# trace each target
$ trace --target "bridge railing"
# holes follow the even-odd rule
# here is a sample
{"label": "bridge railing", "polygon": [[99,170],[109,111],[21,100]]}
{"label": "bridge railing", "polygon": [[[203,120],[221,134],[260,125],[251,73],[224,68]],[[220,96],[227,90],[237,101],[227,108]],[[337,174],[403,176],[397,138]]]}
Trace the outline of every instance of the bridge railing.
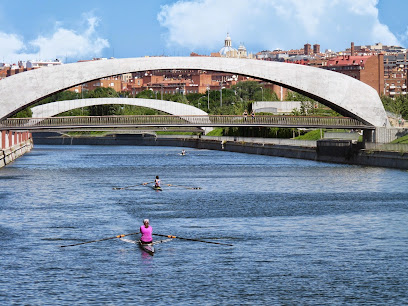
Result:
{"label": "bridge railing", "polygon": [[344,117],[322,117],[300,116],[263,116],[247,117],[235,115],[183,115],[179,116],[171,115],[139,115],[137,116],[82,116],[60,117],[38,118],[10,118],[0,121],[0,129],[24,129],[70,127],[84,127],[103,126],[107,127],[122,126],[197,126],[201,127],[232,126],[265,126],[288,127],[332,127],[367,128],[371,128],[356,119]]}

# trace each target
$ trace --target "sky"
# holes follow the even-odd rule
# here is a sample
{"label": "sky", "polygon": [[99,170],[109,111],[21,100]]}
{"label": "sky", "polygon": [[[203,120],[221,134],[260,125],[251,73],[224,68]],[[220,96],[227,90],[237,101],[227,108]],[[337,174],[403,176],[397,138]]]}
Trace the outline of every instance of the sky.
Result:
{"label": "sky", "polygon": [[68,1],[48,0],[0,0],[0,62],[15,63],[19,60],[53,60],[58,59],[66,63],[98,57],[107,57],[124,58],[150,56],[188,56],[192,52],[208,55],[212,52],[217,52],[223,47],[225,38],[228,32],[236,49],[242,43],[250,53],[266,50],[282,49],[286,50],[303,48],[304,44],[320,44],[322,52],[327,49],[339,51],[349,48],[352,41],[357,46],[379,43],[408,47],[408,1],[404,0],[224,0],[109,0],[72,0]]}

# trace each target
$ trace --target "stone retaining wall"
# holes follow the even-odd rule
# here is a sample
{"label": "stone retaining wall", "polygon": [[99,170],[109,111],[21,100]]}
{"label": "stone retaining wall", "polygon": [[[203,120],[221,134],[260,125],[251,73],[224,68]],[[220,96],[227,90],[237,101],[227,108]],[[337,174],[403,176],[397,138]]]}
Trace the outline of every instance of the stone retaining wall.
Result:
{"label": "stone retaining wall", "polygon": [[0,168],[3,167],[12,162],[19,157],[30,151],[33,147],[33,143],[32,138],[29,139],[16,144],[11,147],[3,149],[0,149]]}

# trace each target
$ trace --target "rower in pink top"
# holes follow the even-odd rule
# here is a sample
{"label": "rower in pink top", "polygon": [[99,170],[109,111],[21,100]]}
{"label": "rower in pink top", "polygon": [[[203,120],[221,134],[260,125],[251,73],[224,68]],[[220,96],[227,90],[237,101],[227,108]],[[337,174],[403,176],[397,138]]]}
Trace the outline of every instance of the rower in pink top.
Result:
{"label": "rower in pink top", "polygon": [[149,219],[144,219],[143,224],[145,224],[140,227],[140,232],[142,235],[140,240],[142,244],[148,244],[153,242],[152,233],[153,232],[152,228],[149,224]]}

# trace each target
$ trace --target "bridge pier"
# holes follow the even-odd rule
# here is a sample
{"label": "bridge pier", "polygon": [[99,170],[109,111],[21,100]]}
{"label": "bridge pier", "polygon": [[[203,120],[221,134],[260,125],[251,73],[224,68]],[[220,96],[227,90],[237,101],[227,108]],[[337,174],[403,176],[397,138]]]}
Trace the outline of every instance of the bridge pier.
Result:
{"label": "bridge pier", "polygon": [[375,137],[375,130],[363,130],[363,141],[366,142],[376,142],[374,141]]}
{"label": "bridge pier", "polygon": [[377,127],[373,130],[364,130],[363,133],[363,138],[364,142],[383,143],[389,143],[396,139],[405,135],[408,134],[408,129],[400,128]]}

